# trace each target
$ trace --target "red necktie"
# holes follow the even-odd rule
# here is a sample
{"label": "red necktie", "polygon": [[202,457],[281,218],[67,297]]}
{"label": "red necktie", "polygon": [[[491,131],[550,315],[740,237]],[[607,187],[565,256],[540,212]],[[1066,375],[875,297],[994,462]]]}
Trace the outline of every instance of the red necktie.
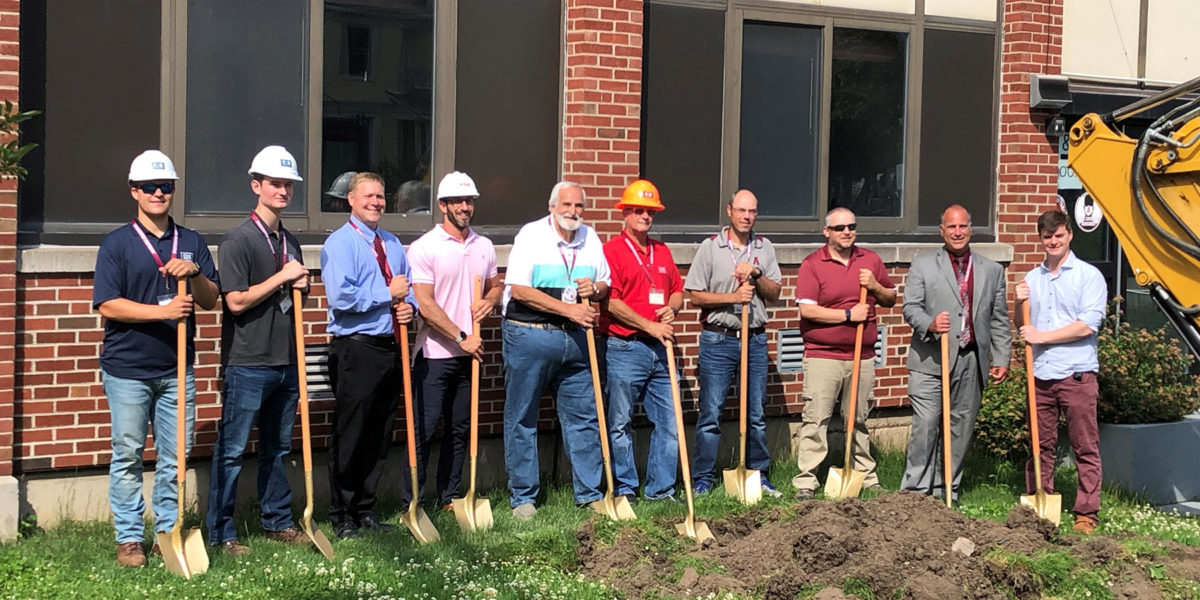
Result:
{"label": "red necktie", "polygon": [[385,280],[385,285],[390,285],[393,275],[388,264],[385,250],[380,237],[377,232],[374,238],[374,248],[377,261]]}

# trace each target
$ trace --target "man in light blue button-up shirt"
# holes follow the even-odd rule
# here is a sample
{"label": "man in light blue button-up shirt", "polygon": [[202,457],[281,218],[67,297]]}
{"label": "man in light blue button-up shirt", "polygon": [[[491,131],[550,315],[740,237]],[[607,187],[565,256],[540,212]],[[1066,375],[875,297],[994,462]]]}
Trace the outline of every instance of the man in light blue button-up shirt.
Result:
{"label": "man in light blue button-up shirt", "polygon": [[[1042,481],[1046,493],[1053,493],[1053,471],[1060,411],[1065,414],[1078,469],[1079,484],[1075,506],[1075,530],[1087,534],[1096,527],[1102,474],[1097,417],[1098,383],[1097,333],[1103,320],[1108,296],[1106,282],[1098,269],[1076,257],[1069,249],[1073,235],[1069,218],[1064,212],[1055,210],[1044,213],[1038,220],[1038,232],[1046,259],[1031,271],[1015,289],[1018,302],[1029,301],[1031,323],[1020,322],[1019,336],[1033,348]],[[1034,493],[1033,464],[1031,458],[1026,467],[1027,491]]]}

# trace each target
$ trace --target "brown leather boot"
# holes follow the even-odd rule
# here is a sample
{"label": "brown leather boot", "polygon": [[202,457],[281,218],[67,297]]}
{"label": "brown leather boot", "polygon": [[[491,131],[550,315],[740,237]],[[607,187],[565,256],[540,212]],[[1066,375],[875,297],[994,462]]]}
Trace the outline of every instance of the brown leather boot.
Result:
{"label": "brown leather boot", "polygon": [[132,541],[117,545],[117,561],[119,566],[129,568],[136,568],[146,566],[147,560],[143,550],[141,542]]}
{"label": "brown leather boot", "polygon": [[1098,525],[1098,520],[1094,517],[1083,515],[1077,515],[1073,526],[1073,530],[1078,533],[1085,535],[1090,535]]}

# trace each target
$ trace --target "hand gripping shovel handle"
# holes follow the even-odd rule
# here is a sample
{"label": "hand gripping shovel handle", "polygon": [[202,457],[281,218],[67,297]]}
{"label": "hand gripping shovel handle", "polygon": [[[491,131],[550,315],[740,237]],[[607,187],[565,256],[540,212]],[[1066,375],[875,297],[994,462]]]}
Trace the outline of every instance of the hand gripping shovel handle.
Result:
{"label": "hand gripping shovel handle", "polygon": [[[846,422],[845,432],[846,436],[845,449],[845,472],[848,479],[853,466],[852,444],[859,391],[859,384],[861,368],[861,356],[863,343],[865,320],[857,325],[852,372],[852,377],[850,385],[850,395],[847,412],[845,416]],[[866,304],[867,287],[860,287],[859,304]]]}
{"label": "hand gripping shovel handle", "polygon": [[942,423],[943,441],[943,485],[946,506],[952,508],[952,495],[953,481],[951,444],[950,393],[949,332],[945,332],[940,335],[941,365]]}
{"label": "hand gripping shovel handle", "polygon": [[[1025,354],[1025,359],[1027,387],[1027,398],[1033,455],[1033,465],[1036,484],[1036,491],[1039,497],[1043,495],[1043,487],[1041,475],[1040,446],[1040,437],[1037,413],[1035,381],[1032,345],[1026,343]],[[1027,300],[1022,303],[1022,311],[1023,323],[1027,325],[1031,324],[1031,311],[1030,304]]]}

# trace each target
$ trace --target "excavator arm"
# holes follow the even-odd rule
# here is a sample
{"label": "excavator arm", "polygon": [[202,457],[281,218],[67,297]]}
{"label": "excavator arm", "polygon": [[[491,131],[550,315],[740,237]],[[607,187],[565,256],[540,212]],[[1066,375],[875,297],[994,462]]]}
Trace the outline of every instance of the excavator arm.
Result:
{"label": "excavator arm", "polygon": [[1147,289],[1195,355],[1200,360],[1200,142],[1200,97],[1184,101],[1154,121],[1138,139],[1130,138],[1116,129],[1122,120],[1200,90],[1200,77],[1107,114],[1088,114],[1075,123],[1069,131],[1068,161],[1088,193],[1099,205],[1122,246],[1137,283]]}

